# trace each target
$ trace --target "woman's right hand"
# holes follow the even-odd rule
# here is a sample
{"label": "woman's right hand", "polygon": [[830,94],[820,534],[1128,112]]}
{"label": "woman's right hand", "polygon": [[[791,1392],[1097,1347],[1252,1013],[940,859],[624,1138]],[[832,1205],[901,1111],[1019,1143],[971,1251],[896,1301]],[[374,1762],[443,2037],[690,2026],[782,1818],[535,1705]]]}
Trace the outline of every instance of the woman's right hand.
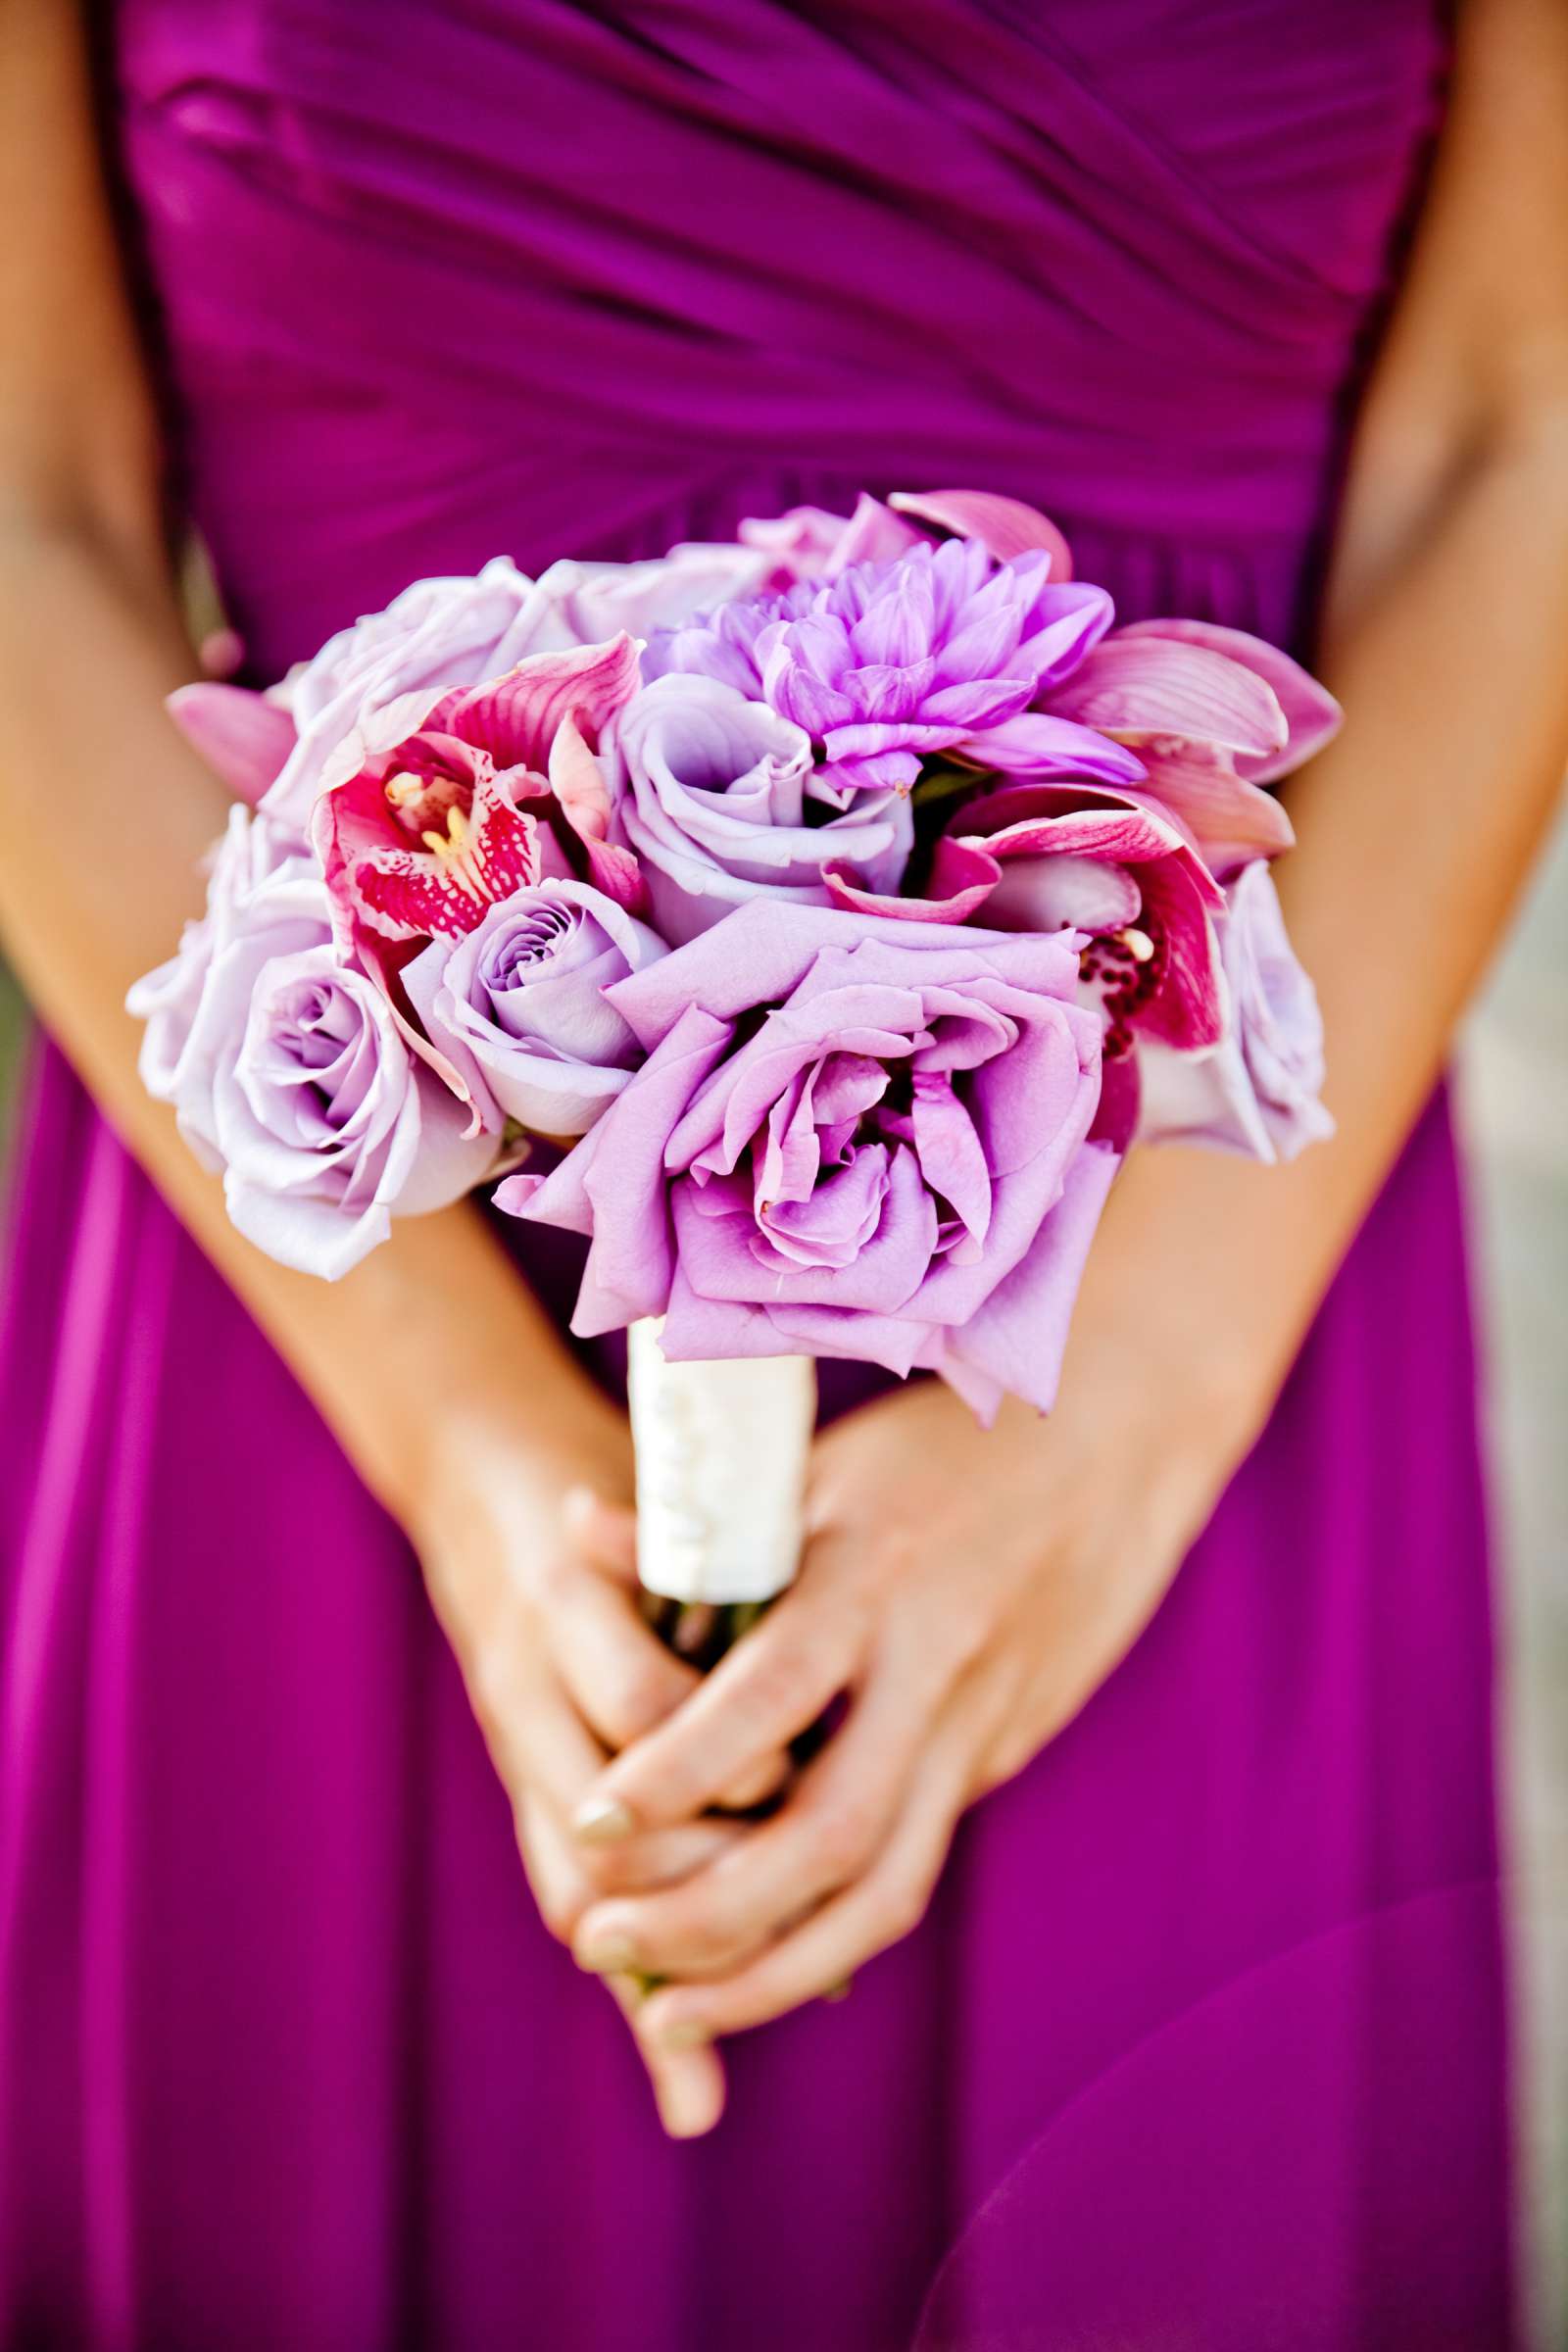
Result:
{"label": "woman's right hand", "polygon": [[[570,1439],[540,1461],[516,1425],[465,1422],[446,1431],[431,1456],[439,1463],[412,1529],[431,1601],[456,1654],[473,1710],[513,1809],[518,1849],[543,1919],[568,1946],[582,1913],[602,1896],[675,1885],[747,1833],[742,1825],[714,1817],[596,1847],[571,1831],[572,1817],[608,1759],[673,1713],[697,1685],[697,1672],[661,1642],[641,1613],[624,1514],[596,1499],[631,1494],[632,1453],[624,1417],[597,1395],[586,1394]],[[658,2053],[639,2040],[664,2127],[675,2137],[710,2130],[724,2101],[721,2064],[713,2051]],[[606,1983],[631,2023],[643,1991],[637,1977],[610,1975]],[[756,1801],[779,1776],[772,1769],[733,1800]]]}

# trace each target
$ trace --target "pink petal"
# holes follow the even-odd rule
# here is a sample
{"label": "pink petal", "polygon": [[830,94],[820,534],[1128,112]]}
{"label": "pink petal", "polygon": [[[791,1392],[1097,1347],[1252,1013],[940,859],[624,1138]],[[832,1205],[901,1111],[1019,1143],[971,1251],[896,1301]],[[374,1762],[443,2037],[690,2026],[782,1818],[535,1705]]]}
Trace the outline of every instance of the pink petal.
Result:
{"label": "pink petal", "polygon": [[1144,899],[1137,883],[1123,867],[1085,857],[1002,852],[999,861],[1000,883],[989,904],[987,921],[1003,928],[1048,931],[1066,928],[1092,933],[1113,933],[1138,920]]}
{"label": "pink petal", "polygon": [[1142,784],[1125,786],[1126,798],[1169,814],[1192,839],[1210,869],[1220,876],[1259,857],[1271,858],[1293,846],[1294,831],[1284,807],[1271,795],[1241,775],[1226,754],[1209,746],[1174,738],[1153,738],[1139,746],[1148,772]]}
{"label": "pink petal", "polygon": [[593,885],[628,912],[645,917],[649,910],[649,896],[645,877],[634,853],[621,845],[590,839],[583,844],[589,879]]}
{"label": "pink petal", "polygon": [[545,773],[557,732],[569,719],[593,746],[610,717],[629,700],[641,681],[637,642],[624,632],[607,643],[527,657],[500,678],[441,698],[424,720],[428,729],[452,734],[490,755],[498,769],[519,766]]}
{"label": "pink petal", "polygon": [[1207,906],[1194,884],[1195,858],[1188,865],[1173,858],[1140,869],[1146,926],[1163,935],[1167,960],[1158,987],[1135,1016],[1136,1027],[1181,1051],[1193,1051],[1218,1043],[1225,1030],[1218,944]]}
{"label": "pink petal", "polygon": [[236,797],[254,808],[276,778],[298,739],[291,714],[250,690],[207,679],[178,688],[167,698],[166,707],[178,730]]}
{"label": "pink petal", "polygon": [[850,527],[850,518],[813,506],[795,507],[778,517],[746,517],[738,524],[737,539],[742,547],[770,555],[775,560],[774,585],[780,587],[796,579],[823,577]]}
{"label": "pink petal", "polygon": [[[608,785],[596,755],[590,751],[574,718],[568,715],[560,726],[550,753],[549,785],[565,820],[582,844],[591,882],[630,912],[641,914],[647,910],[648,893],[639,862],[631,850],[608,840],[612,806]],[[519,785],[518,800],[526,801],[533,778]]]}
{"label": "pink petal", "polygon": [[473,753],[472,802],[466,821],[466,847],[462,858],[434,853],[397,825],[387,806],[381,761],[319,796],[313,816],[313,836],[333,906],[334,934],[342,948],[351,949],[363,927],[398,941],[464,934],[477,925],[490,904],[539,879],[538,828],[532,816],[514,808],[498,786],[489,758]]}
{"label": "pink petal", "polygon": [[885,562],[903,555],[911,547],[921,543],[922,533],[904,521],[882,502],[862,493],[852,515],[822,565],[819,576],[831,580],[853,565],[866,562]]}
{"label": "pink petal", "polygon": [[1140,1115],[1141,1082],[1137,1056],[1131,1053],[1102,1060],[1101,1096],[1087,1141],[1092,1145],[1105,1145],[1119,1154],[1124,1154],[1133,1139]]}
{"label": "pink petal", "polygon": [[568,714],[559,727],[549,755],[549,784],[571,829],[583,840],[607,838],[612,808],[608,783],[574,717]]}
{"label": "pink petal", "polygon": [[979,540],[1000,562],[1032,550],[1045,550],[1050,558],[1050,576],[1058,583],[1072,578],[1072,561],[1069,545],[1057,527],[1038,512],[1019,501],[990,493],[964,490],[942,490],[918,494],[893,493],[888,503],[894,510],[962,538]]}
{"label": "pink petal", "polygon": [[1243,773],[1256,784],[1270,782],[1293,769],[1314,755],[1337,731],[1344,715],[1335,698],[1298,662],[1274,646],[1250,634],[1205,622],[1176,618],[1135,622],[1119,633],[1124,637],[1152,637],[1205,647],[1250,669],[1270,688],[1284,712],[1288,733],[1285,747],[1274,756],[1244,761]]}
{"label": "pink petal", "polygon": [[1200,901],[1217,909],[1225,896],[1178,829],[1153,810],[1108,793],[1084,795],[1065,786],[1045,784],[1005,788],[968,804],[956,821],[964,828],[959,838],[970,847],[983,847],[999,859],[1027,855],[1083,858],[1102,863],[1138,867],[1174,858],[1193,870],[1193,886]]}
{"label": "pink petal", "polygon": [[993,857],[965,842],[946,836],[938,842],[924,895],[907,897],[868,892],[853,879],[854,868],[841,864],[825,867],[822,877],[835,903],[852,910],[907,921],[954,924],[965,922],[987,899],[1001,872]]}
{"label": "pink petal", "polygon": [[1120,738],[1182,737],[1216,745],[1247,760],[1272,761],[1284,749],[1288,732],[1285,714],[1271,686],[1251,669],[1211,649],[1123,629],[1115,631],[1094,648],[1050,698],[1053,712]]}

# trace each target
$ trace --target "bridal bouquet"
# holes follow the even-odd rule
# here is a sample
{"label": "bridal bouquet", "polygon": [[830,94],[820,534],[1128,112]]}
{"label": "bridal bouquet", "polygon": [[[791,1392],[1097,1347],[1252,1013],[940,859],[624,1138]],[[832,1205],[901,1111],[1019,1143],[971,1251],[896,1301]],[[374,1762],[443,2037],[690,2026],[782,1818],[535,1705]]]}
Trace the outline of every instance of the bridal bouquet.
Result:
{"label": "bridal bouquet", "polygon": [[1292,834],[1268,784],[1314,752],[1338,723],[1334,702],[1287,657],[1251,636],[1184,617],[1115,626],[1110,596],[1074,576],[1062,535],[1034,511],[991,495],[864,498],[849,519],[808,509],[638,564],[559,563],[532,580],[499,558],[474,577],[422,580],[263,694],[206,682],[173,697],[175,719],[240,798],[211,863],[206,913],[129,1001],[146,1025],[142,1076],[223,1184],[234,1224],[276,1259],[331,1279],[347,1272],[405,1216],[492,1184],[497,1208],[587,1239],[573,1330],[583,1338],[628,1327],[644,1583],[685,1600],[760,1601],[793,1573],[817,1357],[939,1373],[987,1419],[1006,1393],[1051,1407],[1079,1277],[1117,1163],[1132,1138],[1192,1137],[1274,1160],[1327,1131],[1316,1001],[1285,932],[1268,866]]}

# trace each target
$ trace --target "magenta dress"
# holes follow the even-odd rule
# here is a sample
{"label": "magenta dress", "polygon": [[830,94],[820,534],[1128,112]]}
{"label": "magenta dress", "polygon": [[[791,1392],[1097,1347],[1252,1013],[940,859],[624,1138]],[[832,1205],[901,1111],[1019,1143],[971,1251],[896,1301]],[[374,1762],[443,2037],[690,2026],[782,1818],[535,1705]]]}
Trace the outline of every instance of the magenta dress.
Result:
{"label": "magenta dress", "polygon": [[[1425,1117],[1331,1292],[1272,1422],[1149,1630],[1075,1723],[964,1824],[928,1919],[854,1989],[733,2043],[731,2112],[709,2142],[665,2143],[619,2016],[537,1923],[497,1786],[410,1556],[286,1372],[49,1053],[22,1142],[0,1350],[0,2343],[159,2352],[1027,2352],[1488,2347],[1512,2341],[1488,1587],[1459,1205],[1445,1107]],[[111,14],[111,109],[181,480],[260,680],[421,573],[631,553],[865,486],[995,486],[1056,514],[1126,617],[1177,611],[1251,627],[1306,652],[1353,404],[1394,284],[1443,101],[1445,30],[1422,0],[122,0]],[[534,1235],[525,1271],[556,1303],[573,1288],[571,1244]]]}

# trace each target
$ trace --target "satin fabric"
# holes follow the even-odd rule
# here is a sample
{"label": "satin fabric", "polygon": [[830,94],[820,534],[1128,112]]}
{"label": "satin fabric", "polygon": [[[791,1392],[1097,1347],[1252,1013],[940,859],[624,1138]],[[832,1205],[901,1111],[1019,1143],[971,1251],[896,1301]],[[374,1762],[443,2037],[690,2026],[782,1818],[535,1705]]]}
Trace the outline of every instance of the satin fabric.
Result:
{"label": "satin fabric", "polygon": [[[965,1821],[928,1918],[836,2007],[815,2006],[731,2045],[731,2112],[710,2142],[664,2143],[621,2022],[535,1920],[497,1788],[410,1557],[281,1366],[47,1051],[21,1148],[0,1349],[4,1788],[0,1788],[0,2341],[104,2347],[732,2347],[1488,2346],[1511,2340],[1503,2010],[1492,1771],[1490,1605],[1459,1201],[1445,1105],[1425,1117],[1326,1301],[1270,1425],[1139,1643],[1065,1734]],[[421,572],[654,550],[805,499],[955,481],[1010,491],[1054,513],[1124,615],[1191,612],[1309,646],[1348,433],[1441,114],[1446,33],[1428,0],[659,0],[591,8],[558,0],[122,0],[111,16],[112,118],[181,497],[206,535],[258,681]],[[577,1270],[569,1242],[526,1233],[517,1263],[564,1318]],[[834,1372],[829,1410],[876,1384]]]}

